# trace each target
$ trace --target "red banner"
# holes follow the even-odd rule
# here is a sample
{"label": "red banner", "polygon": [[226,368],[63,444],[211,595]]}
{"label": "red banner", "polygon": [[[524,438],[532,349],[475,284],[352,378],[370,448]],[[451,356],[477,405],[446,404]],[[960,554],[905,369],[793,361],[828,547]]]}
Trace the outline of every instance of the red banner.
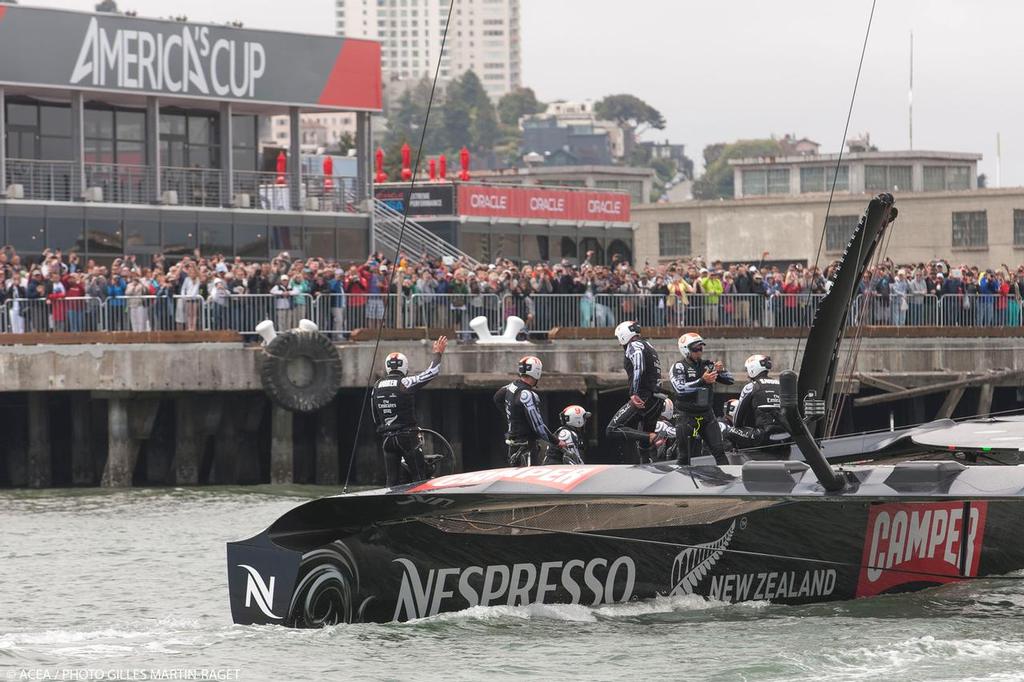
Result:
{"label": "red banner", "polygon": [[506,218],[601,222],[630,222],[630,198],[628,194],[612,192],[563,190],[518,186],[487,186],[460,184],[457,187],[459,215]]}
{"label": "red banner", "polygon": [[875,504],[870,509],[856,597],[863,597],[881,594],[908,583],[928,583],[939,584],[959,580],[961,567],[965,576],[976,576],[981,555],[988,502],[969,502],[969,523],[964,523],[965,503],[961,501],[950,502]]}

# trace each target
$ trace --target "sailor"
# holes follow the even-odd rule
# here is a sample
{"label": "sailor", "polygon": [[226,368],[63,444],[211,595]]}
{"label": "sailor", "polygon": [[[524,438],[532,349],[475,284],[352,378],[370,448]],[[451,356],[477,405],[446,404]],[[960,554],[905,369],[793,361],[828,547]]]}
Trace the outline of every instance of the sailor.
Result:
{"label": "sailor", "polygon": [[584,465],[585,440],[583,436],[583,430],[588,420],[592,415],[582,407],[578,405],[570,405],[561,411],[559,415],[560,426],[555,434],[555,444],[549,445],[544,461],[545,465],[553,464]]}
{"label": "sailor", "polygon": [[529,466],[537,459],[539,440],[549,444],[555,443],[553,437],[545,423],[541,411],[541,399],[535,389],[542,375],[543,364],[539,358],[532,356],[527,356],[520,359],[518,366],[519,379],[503,387],[496,392],[493,399],[496,406],[505,413],[507,421],[506,443],[508,447],[508,463],[512,467]]}
{"label": "sailor", "polygon": [[666,460],[675,458],[677,434],[675,423],[675,407],[672,398],[666,397],[664,401],[664,408],[655,427],[657,438],[654,443],[658,453],[657,461]]}
{"label": "sailor", "polygon": [[612,439],[634,442],[636,446],[636,462],[652,461],[657,454],[653,443],[657,438],[655,426],[664,407],[664,395],[660,394],[661,374],[660,358],[652,344],[641,336],[639,324],[633,321],[619,323],[614,332],[617,340],[624,350],[624,367],[629,383],[630,398],[613,416],[606,429],[606,435]]}
{"label": "sailor", "polygon": [[392,487],[398,483],[401,464],[403,458],[415,481],[425,479],[425,468],[420,435],[415,418],[415,394],[424,386],[439,375],[441,360],[447,344],[447,338],[441,335],[433,344],[434,357],[429,367],[419,374],[408,377],[409,362],[403,353],[390,353],[385,360],[387,375],[375,384],[372,395],[372,412],[379,436],[382,440],[387,487]]}
{"label": "sailor", "polygon": [[745,385],[740,395],[731,427],[725,434],[727,438],[737,449],[756,448],[763,452],[780,456],[788,456],[790,448],[787,442],[790,436],[781,420],[781,410],[778,379],[769,378],[769,372],[772,368],[771,357],[756,353],[747,358],[745,366],[750,381]]}
{"label": "sailor", "polygon": [[726,464],[721,429],[717,422],[712,405],[712,393],[715,382],[731,386],[735,381],[733,375],[726,370],[720,361],[713,362],[702,357],[706,343],[698,333],[686,333],[679,338],[678,346],[683,359],[674,364],[671,370],[671,382],[676,392],[677,424],[678,441],[677,448],[679,464],[688,464],[691,458],[701,453],[701,440],[720,464]]}

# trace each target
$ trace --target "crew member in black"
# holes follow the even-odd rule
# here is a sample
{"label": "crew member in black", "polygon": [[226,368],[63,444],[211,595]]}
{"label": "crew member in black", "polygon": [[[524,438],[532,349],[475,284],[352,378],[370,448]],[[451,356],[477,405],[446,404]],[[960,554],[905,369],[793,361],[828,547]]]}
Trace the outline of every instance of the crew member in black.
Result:
{"label": "crew member in black", "polygon": [[661,386],[661,370],[660,359],[656,350],[650,342],[640,336],[640,326],[636,322],[628,321],[619,324],[615,329],[615,336],[624,349],[624,367],[629,383],[630,398],[613,416],[606,429],[606,434],[609,438],[636,443],[635,461],[639,463],[653,461],[656,456],[656,447],[652,447],[657,438],[655,428],[664,406],[664,395],[659,393]]}
{"label": "crew member in black", "polygon": [[376,383],[372,396],[372,412],[378,435],[382,439],[387,487],[392,487],[398,483],[403,458],[414,480],[423,480],[426,476],[422,449],[421,436],[417,428],[415,413],[415,394],[425,385],[439,375],[441,360],[447,344],[447,338],[441,335],[433,345],[434,356],[429,368],[414,376],[408,377],[409,365],[406,356],[400,353],[390,353],[385,360],[387,375]]}
{"label": "crew member in black", "polygon": [[520,359],[518,367],[519,379],[503,387],[496,392],[493,399],[495,404],[506,416],[508,427],[506,434],[509,467],[530,466],[533,461],[539,461],[538,444],[542,441],[550,445],[555,442],[541,415],[541,398],[534,389],[541,378],[543,366],[539,358],[528,356]]}
{"label": "crew member in black", "polygon": [[781,419],[781,411],[778,380],[769,377],[769,371],[772,367],[771,357],[755,354],[746,359],[745,366],[750,381],[742,389],[731,428],[725,431],[726,438],[736,449],[755,448],[762,452],[786,458],[790,454],[789,435]]}
{"label": "crew member in black", "polygon": [[554,433],[556,444],[549,445],[543,465],[556,464],[579,465],[584,464],[585,441],[582,431],[592,414],[579,405],[571,405],[562,410],[559,416],[561,427]]}
{"label": "crew member in black", "polygon": [[683,359],[672,366],[671,381],[676,392],[678,451],[678,464],[688,464],[691,458],[701,454],[701,441],[706,445],[719,464],[726,463],[721,429],[714,414],[712,403],[712,391],[715,383],[730,385],[735,382],[733,375],[725,370],[721,362],[713,362],[703,359],[704,341],[697,333],[687,333],[680,337],[678,344]]}

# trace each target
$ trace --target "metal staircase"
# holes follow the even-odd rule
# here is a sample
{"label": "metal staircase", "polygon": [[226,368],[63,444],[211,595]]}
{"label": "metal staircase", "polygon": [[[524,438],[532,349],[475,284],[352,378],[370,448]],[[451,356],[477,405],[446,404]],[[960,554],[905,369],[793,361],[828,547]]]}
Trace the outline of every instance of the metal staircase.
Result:
{"label": "metal staircase", "polygon": [[[405,218],[405,230],[402,236],[401,250],[414,257],[426,252],[431,257],[449,256],[456,261],[463,260],[473,269],[479,265],[478,261],[418,223],[411,218]],[[398,248],[399,238],[402,231],[403,215],[378,199],[372,199],[374,242],[376,249],[394,254]]]}

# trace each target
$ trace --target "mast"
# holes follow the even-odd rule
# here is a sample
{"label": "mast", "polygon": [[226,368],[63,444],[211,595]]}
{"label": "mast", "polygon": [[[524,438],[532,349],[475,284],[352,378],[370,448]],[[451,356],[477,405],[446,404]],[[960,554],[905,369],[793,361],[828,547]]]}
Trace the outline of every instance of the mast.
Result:
{"label": "mast", "polygon": [[[858,284],[869,265],[886,228],[897,216],[893,195],[884,192],[872,199],[853,233],[836,270],[831,277],[831,287],[819,305],[807,336],[799,373],[798,395],[801,400],[811,391],[827,405],[831,403],[838,363],[840,346],[851,306],[857,294]],[[824,419],[814,425],[814,436],[821,436],[824,428]]]}

